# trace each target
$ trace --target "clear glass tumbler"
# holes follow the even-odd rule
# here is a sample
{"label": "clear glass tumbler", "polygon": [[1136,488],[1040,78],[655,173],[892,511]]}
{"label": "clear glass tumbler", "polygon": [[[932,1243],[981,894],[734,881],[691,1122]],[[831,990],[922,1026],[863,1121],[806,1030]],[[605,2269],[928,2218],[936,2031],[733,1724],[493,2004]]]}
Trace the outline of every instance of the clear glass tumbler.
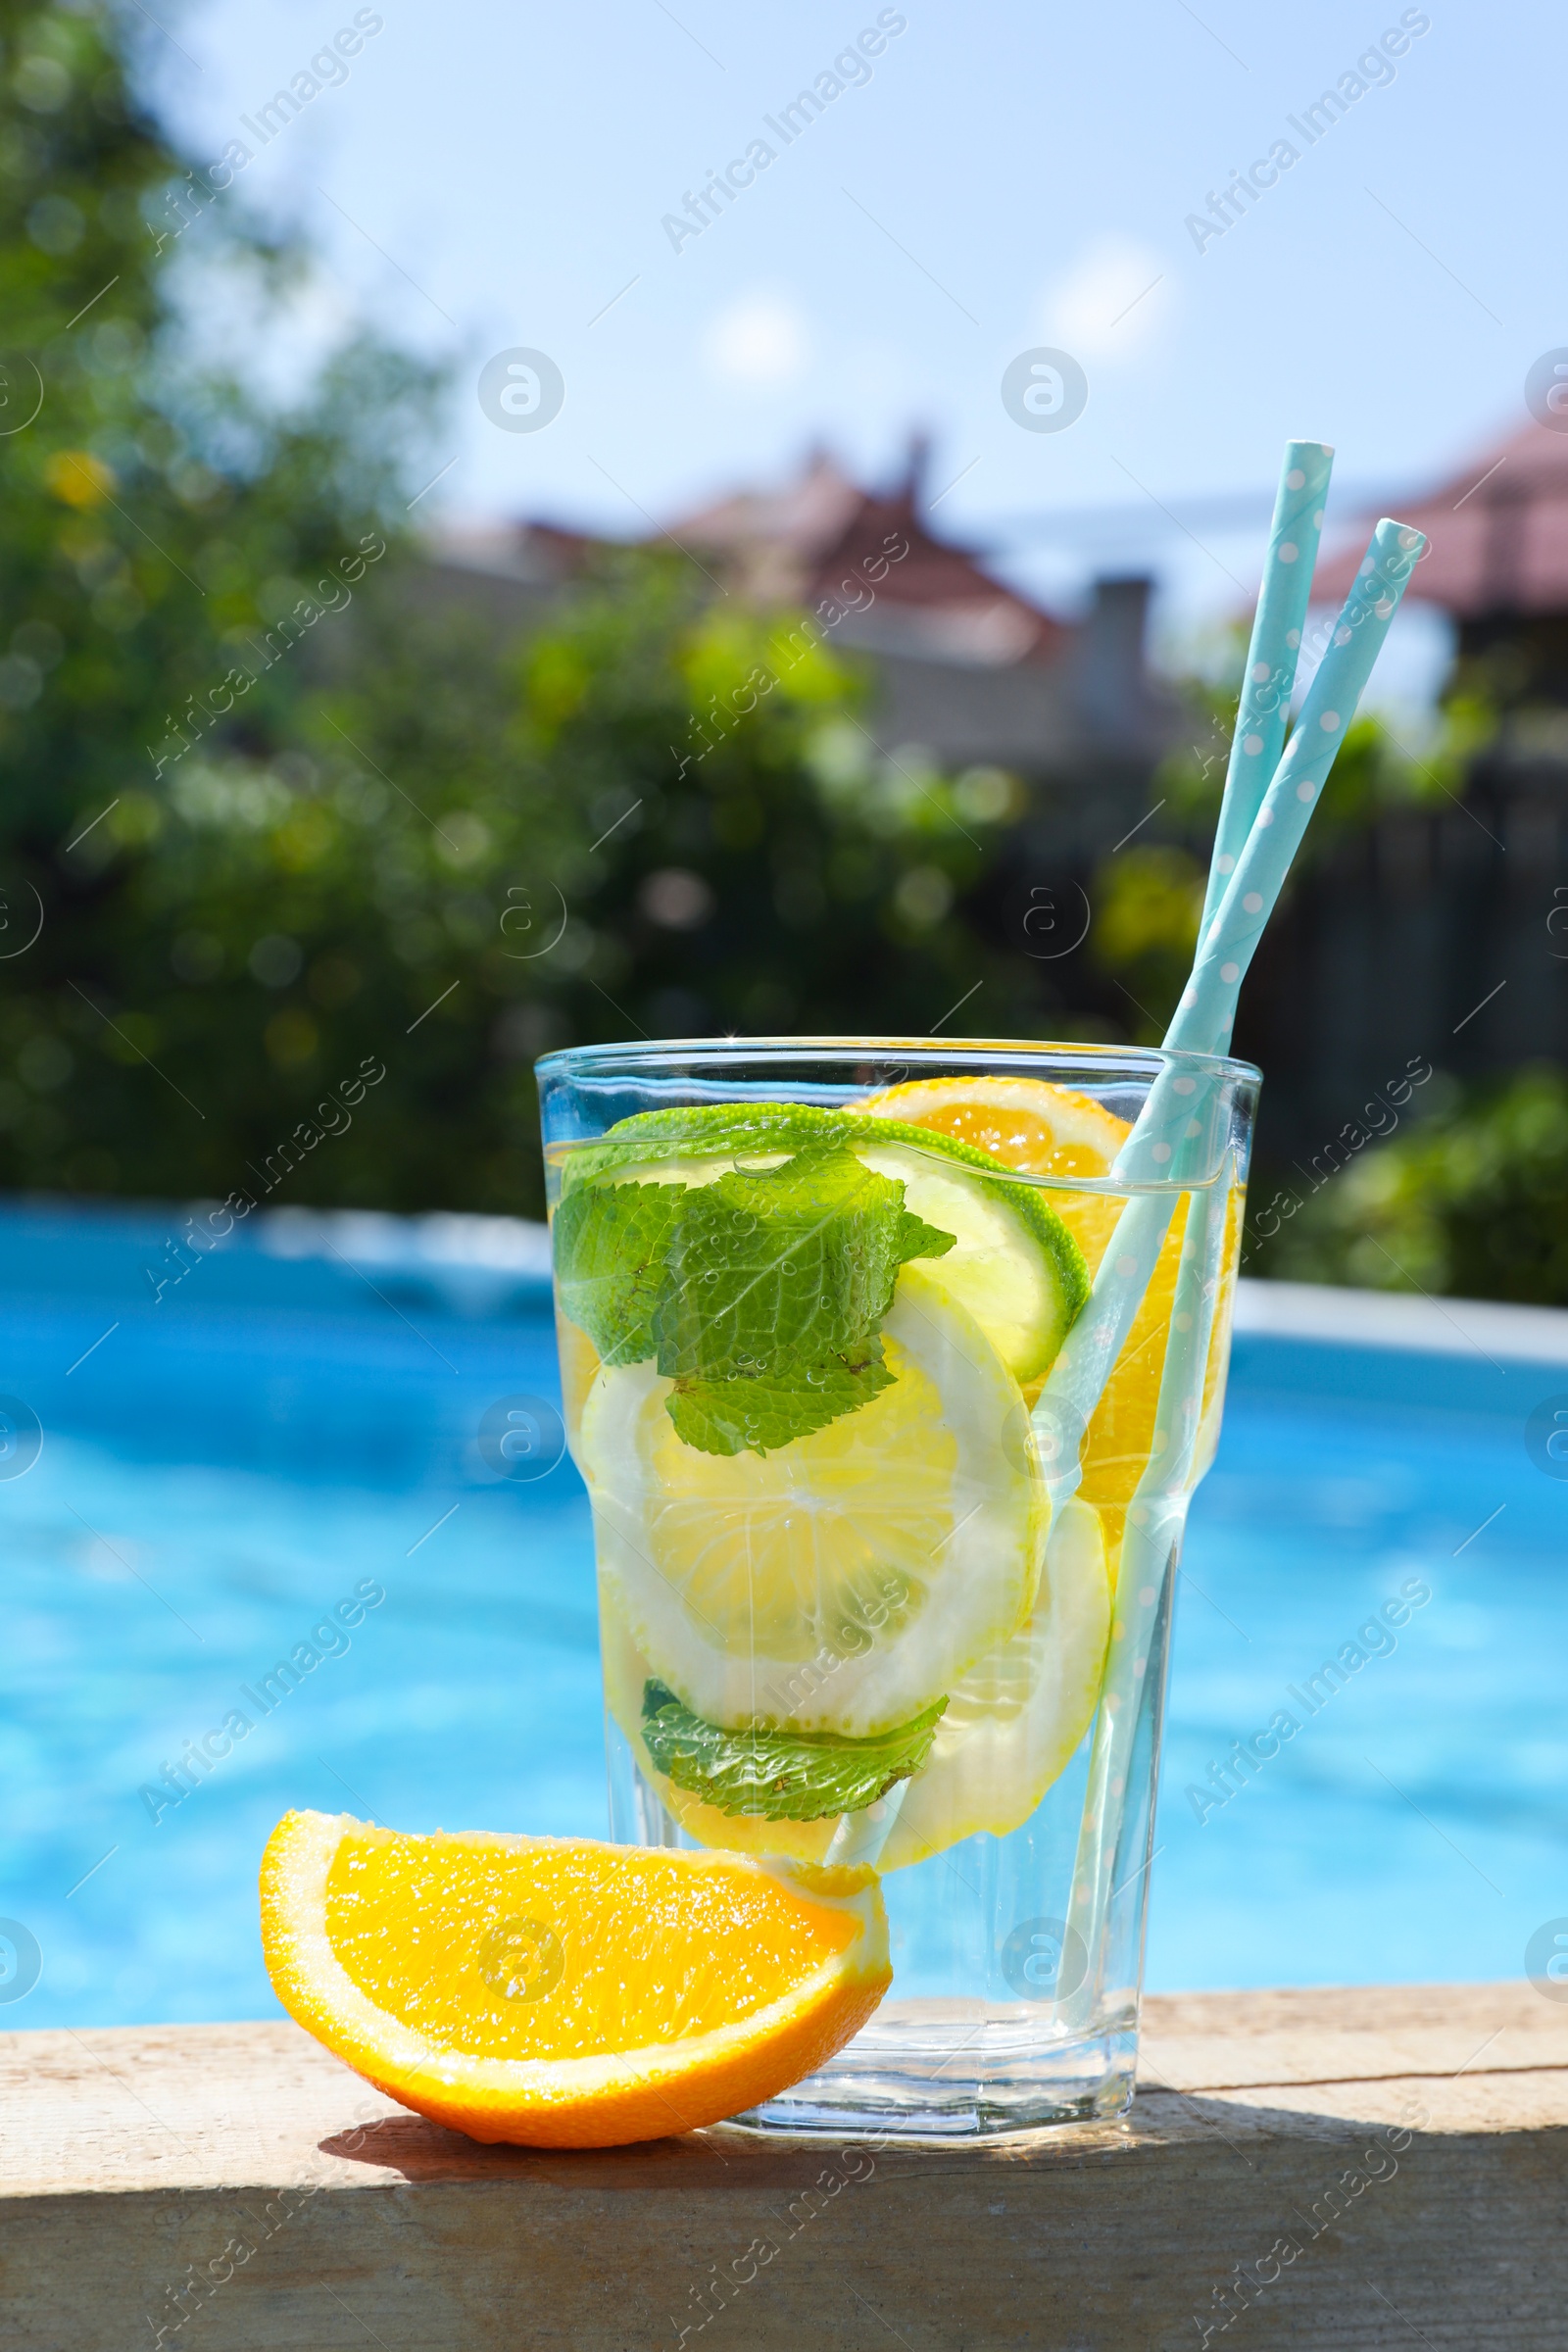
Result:
{"label": "clear glass tumbler", "polygon": [[1132,2093],[1172,1585],[1189,1499],[1217,1443],[1257,1071],[1232,1059],[1117,1048],[791,1038],[608,1045],[555,1054],[539,1063],[566,1433],[594,1508],[613,1838],[626,1843],[731,1848],[788,1863],[868,1863],[882,1877],[895,1981],[869,2025],[822,2070],[739,2121],[765,2128],[971,2137],[1122,2113]]}

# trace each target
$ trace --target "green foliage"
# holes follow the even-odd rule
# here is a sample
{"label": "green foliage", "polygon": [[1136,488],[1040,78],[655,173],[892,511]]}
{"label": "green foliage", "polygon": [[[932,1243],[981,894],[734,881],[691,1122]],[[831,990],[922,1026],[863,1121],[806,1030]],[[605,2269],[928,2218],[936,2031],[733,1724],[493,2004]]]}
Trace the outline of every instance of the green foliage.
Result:
{"label": "green foliage", "polygon": [[[1437,803],[1462,793],[1469,761],[1494,735],[1497,723],[1494,706],[1478,684],[1447,696],[1434,723],[1418,741],[1378,713],[1362,713],[1347,730],[1300,856],[1305,861],[1325,855],[1342,836],[1396,808]],[[1155,802],[1163,798],[1176,819],[1207,827],[1217,818],[1238,705],[1248,638],[1240,626],[1228,631],[1216,676],[1184,678],[1180,687],[1186,716],[1179,743],[1157,769],[1151,792]]]}
{"label": "green foliage", "polygon": [[[399,529],[436,388],[427,374],[367,342],[343,352],[294,409],[276,410],[202,365],[186,321],[194,297],[265,310],[306,259],[248,230],[233,189],[212,201],[128,95],[110,17],[0,3],[0,290],[6,305],[0,456],[8,526],[0,553],[0,938],[19,947],[0,967],[0,1186],[531,1211],[542,1208],[530,1058],[553,1044],[624,1034],[925,1025],[997,967],[956,912],[1016,805],[1008,780],[985,773],[953,782],[877,756],[858,719],[858,680],[798,622],[711,605],[704,576],[672,555],[608,560],[543,637],[509,649],[493,612],[446,595]],[[347,1121],[316,1108],[366,1062],[387,1073]]]}
{"label": "green foliage", "polygon": [[[255,711],[216,726],[156,778],[124,759],[34,852],[51,917],[0,1038],[56,1086],[0,1094],[8,1131],[0,1180],[41,1186],[225,1196],[310,1114],[337,1076],[373,1054],[389,1074],[351,1131],[306,1156],[278,1198],[416,1208],[437,1204],[538,1214],[542,1205],[530,1059],[553,1045],[604,1037],[787,1028],[906,1027],[911,1004],[934,1019],[988,968],[951,905],[983,867],[978,819],[963,825],[870,758],[853,777],[820,753],[824,725],[853,726],[857,682],[812,652],[703,753],[692,733],[694,673],[710,696],[721,654],[731,690],[778,650],[760,618],[745,645],[700,602],[701,579],[677,559],[643,554],[609,563],[540,639],[501,660],[486,622],[431,611],[416,565],[394,550],[357,588],[351,615],[322,617],[262,732]],[[941,904],[907,905],[910,873],[941,883]],[[114,798],[120,804],[73,853],[59,847]]]}
{"label": "green foliage", "polygon": [[1175,821],[1210,829],[1217,820],[1240,692],[1247,638],[1239,629],[1227,632],[1218,677],[1187,674],[1175,685],[1183,715],[1175,743],[1157,768],[1152,783],[1152,804],[1163,799]]}
{"label": "green foliage", "polygon": [[1137,1018],[1129,1022],[1139,1043],[1159,1043],[1191,969],[1204,895],[1204,871],[1187,851],[1171,846],[1152,844],[1125,849],[1106,859],[1094,875],[1090,894],[1095,912],[1091,949],[1096,962],[1120,982]]}
{"label": "green foliage", "polygon": [[[282,260],[232,212],[215,204],[181,243],[168,191],[182,181],[179,161],[128,95],[108,13],[0,3],[0,293],[6,315],[0,471],[8,526],[0,546],[0,874],[9,956],[0,1031],[0,1182],[37,1187],[227,1193],[305,1109],[270,1093],[278,1066],[314,1059],[318,1033],[305,1004],[287,1014],[244,970],[257,936],[274,934],[341,817],[299,753],[300,706],[321,634],[343,633],[369,563],[386,555],[385,518],[402,510],[398,460],[422,430],[430,379],[369,343],[344,351],[296,412],[271,411],[193,355],[173,284],[187,254],[264,311],[286,273]],[[364,1033],[332,1041],[312,1099],[354,1069],[373,1041]],[[345,985],[330,964],[317,976],[318,996]],[[363,1155],[363,1142],[344,1140],[340,1161]]]}
{"label": "green foliage", "polygon": [[1502,1086],[1483,1089],[1456,1109],[1366,1152],[1309,1200],[1268,1251],[1265,1270],[1274,1276],[1540,1303],[1568,1304],[1568,1074],[1553,1064],[1522,1069]]}

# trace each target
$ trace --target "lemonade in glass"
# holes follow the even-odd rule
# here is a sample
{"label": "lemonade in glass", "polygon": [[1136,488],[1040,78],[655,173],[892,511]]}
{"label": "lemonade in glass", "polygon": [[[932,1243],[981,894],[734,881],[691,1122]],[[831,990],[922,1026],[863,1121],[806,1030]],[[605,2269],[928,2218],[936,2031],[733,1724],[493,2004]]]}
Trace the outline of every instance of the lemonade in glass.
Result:
{"label": "lemonade in glass", "polygon": [[[1171,1582],[1186,1504],[1217,1439],[1255,1073],[1242,1063],[1187,1055],[1209,1109],[1179,1175],[1130,1185],[1115,1162],[1168,1055],[1136,1050],[821,1040],[719,1041],[577,1049],[540,1062],[565,1428],[594,1511],[613,1837],[626,1842],[732,1849],[791,1868],[880,1877],[891,1926],[895,1983],[872,2021],[827,2067],[742,2120],[768,2127],[974,2135],[1121,2111],[1130,2098]],[[1133,1196],[1164,1194],[1169,1222],[1142,1301],[1082,1418],[1058,1408],[1051,1377]]]}

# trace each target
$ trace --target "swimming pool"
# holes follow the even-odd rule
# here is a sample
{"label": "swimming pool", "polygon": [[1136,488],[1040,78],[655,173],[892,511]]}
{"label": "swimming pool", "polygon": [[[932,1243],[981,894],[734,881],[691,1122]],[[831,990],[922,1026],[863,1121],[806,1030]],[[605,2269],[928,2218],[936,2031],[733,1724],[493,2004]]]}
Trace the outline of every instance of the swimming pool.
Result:
{"label": "swimming pool", "polygon": [[[7,1636],[0,1649],[0,1912],[37,1942],[37,1983],[0,1982],[0,2023],[21,2028],[276,2015],[257,1947],[254,1874],[268,1831],[290,1804],[350,1811],[411,1829],[478,1826],[603,1834],[604,1777],[587,1506],[568,1460],[534,1481],[514,1479],[479,1428],[508,1399],[557,1395],[538,1236],[492,1220],[274,1216],[207,1257],[182,1245],[180,1212],[0,1209],[0,1506]],[[1279,1294],[1253,1293],[1241,1321],[1221,1455],[1198,1498],[1182,1581],[1152,1903],[1149,1982],[1157,1988],[1518,1977],[1531,1932],[1568,1911],[1568,1737],[1561,1704],[1568,1655],[1561,1599],[1568,1482],[1542,1472],[1523,1436],[1531,1411],[1568,1389],[1557,1322],[1413,1302],[1415,1347],[1365,1346],[1313,1336],[1314,1301],[1282,1314]],[[1285,1711],[1299,1723],[1270,1758],[1238,1767],[1233,1748]],[[1386,1599],[1417,1585],[1430,1592],[1388,1637],[1359,1633]],[[161,1776],[204,1740],[210,1764],[184,1795]],[[1345,1298],[1315,1304],[1338,1324],[1360,1311]]]}

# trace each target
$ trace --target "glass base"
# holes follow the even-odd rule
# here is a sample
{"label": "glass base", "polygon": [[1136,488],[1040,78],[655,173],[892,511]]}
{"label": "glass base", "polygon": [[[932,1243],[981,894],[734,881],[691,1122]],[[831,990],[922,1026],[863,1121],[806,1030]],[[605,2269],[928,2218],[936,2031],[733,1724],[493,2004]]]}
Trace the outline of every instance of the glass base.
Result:
{"label": "glass base", "polygon": [[1124,2115],[1132,2099],[1137,2052],[1136,2013],[1083,2034],[1054,2030],[1049,2006],[991,2007],[960,2000],[893,2000],[826,2067],[732,2121],[758,2131],[973,2140],[1057,2126],[1106,2121]]}
{"label": "glass base", "polygon": [[[1132,2099],[1137,2054],[1137,1968],[1123,1964],[1086,2023],[1065,2027],[1054,2000],[899,1995],[885,1999],[861,2033],[822,2069],[731,2121],[744,2128],[772,2132],[973,2141],[1049,2128],[1101,2123],[1124,2115]],[[698,1842],[668,1814],[612,1718],[607,1717],[612,1838],[653,1847],[692,1847]],[[898,1945],[901,1916],[910,1942],[921,1932],[920,1880],[940,1876],[937,1863],[927,1863],[884,1881]],[[990,1940],[1006,1950],[1003,1927],[1023,1912],[1026,1949],[1062,1934],[1061,1920],[1026,1914],[1051,1897],[1007,1890]],[[1080,1777],[1068,1775],[1051,1795],[1064,1801],[1073,1849],[1082,1798]],[[956,1913],[945,1882],[926,1899],[932,1918],[951,1925]],[[1036,1980],[1026,1964],[1011,1979],[1021,1993]],[[987,1856],[970,1858],[981,1884],[990,1886]],[[1133,1872],[1127,1879],[1129,1893],[1139,1896],[1147,1874]],[[1003,1841],[985,1840],[993,1866],[1004,1850]],[[1147,1821],[1136,1836],[1147,1842]]]}

